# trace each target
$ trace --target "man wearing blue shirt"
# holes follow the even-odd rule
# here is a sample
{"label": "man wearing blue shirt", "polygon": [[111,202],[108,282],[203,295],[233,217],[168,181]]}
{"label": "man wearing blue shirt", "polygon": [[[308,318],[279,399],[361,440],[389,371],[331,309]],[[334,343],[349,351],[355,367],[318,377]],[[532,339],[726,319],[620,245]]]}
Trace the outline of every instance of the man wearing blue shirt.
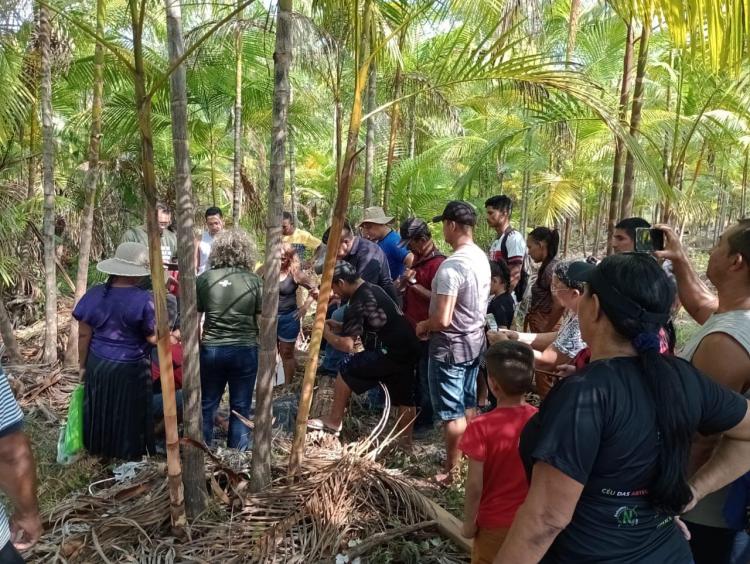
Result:
{"label": "man wearing blue shirt", "polygon": [[0,564],[22,564],[24,560],[17,551],[27,549],[37,542],[43,530],[39,514],[36,493],[36,468],[29,441],[22,431],[23,415],[11,391],[5,375],[0,366],[0,489],[9,499],[15,510],[10,523],[0,504]]}
{"label": "man wearing blue shirt", "polygon": [[363,218],[359,225],[364,237],[371,241],[376,242],[387,257],[392,279],[395,283],[403,274],[406,268],[410,267],[413,260],[413,256],[406,247],[400,246],[401,238],[389,225],[394,218],[386,215],[382,207],[374,206],[365,209]]}

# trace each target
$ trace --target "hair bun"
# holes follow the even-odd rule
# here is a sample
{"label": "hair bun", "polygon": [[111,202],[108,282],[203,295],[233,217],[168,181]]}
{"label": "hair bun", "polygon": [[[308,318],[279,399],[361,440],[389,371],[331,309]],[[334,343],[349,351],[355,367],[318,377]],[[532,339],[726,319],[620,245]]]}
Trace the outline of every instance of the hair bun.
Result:
{"label": "hair bun", "polygon": [[661,345],[661,340],[658,334],[654,333],[641,333],[632,340],[632,343],[637,352],[641,353],[653,350],[659,352]]}

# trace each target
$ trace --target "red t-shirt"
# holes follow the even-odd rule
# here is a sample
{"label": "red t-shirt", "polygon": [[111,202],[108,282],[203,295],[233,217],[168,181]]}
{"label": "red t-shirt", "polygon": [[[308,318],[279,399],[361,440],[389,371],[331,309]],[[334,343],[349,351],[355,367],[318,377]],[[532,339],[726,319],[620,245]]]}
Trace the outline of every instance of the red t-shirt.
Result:
{"label": "red t-shirt", "polygon": [[[422,296],[411,286],[407,286],[404,293],[403,304],[403,311],[405,316],[411,325],[415,328],[417,323],[426,319],[429,317],[429,308],[430,298],[426,298]],[[432,281],[435,276],[438,269],[446,257],[441,254],[436,254],[431,257],[426,259],[421,259],[412,266],[415,272],[416,283],[428,289],[431,289]]]}
{"label": "red t-shirt", "polygon": [[477,417],[470,422],[459,443],[459,448],[470,458],[484,463],[483,470],[483,488],[476,522],[479,527],[486,528],[510,527],[518,509],[525,499],[528,491],[528,482],[518,450],[521,433],[526,423],[538,410],[533,405],[525,404],[514,407],[500,407]]}

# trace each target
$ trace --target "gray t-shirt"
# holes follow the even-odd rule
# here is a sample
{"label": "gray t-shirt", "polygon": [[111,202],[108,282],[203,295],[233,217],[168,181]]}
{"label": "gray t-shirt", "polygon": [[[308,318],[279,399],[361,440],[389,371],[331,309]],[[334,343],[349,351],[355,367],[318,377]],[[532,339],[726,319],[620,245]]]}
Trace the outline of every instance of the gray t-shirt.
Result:
{"label": "gray t-shirt", "polygon": [[432,295],[430,303],[430,315],[433,315],[437,306],[437,295],[457,296],[451,324],[446,330],[430,334],[430,356],[442,362],[449,362],[455,364],[469,362],[478,358],[485,348],[485,315],[489,298],[491,275],[487,257],[480,247],[472,243],[462,246],[441,264],[432,282]]}

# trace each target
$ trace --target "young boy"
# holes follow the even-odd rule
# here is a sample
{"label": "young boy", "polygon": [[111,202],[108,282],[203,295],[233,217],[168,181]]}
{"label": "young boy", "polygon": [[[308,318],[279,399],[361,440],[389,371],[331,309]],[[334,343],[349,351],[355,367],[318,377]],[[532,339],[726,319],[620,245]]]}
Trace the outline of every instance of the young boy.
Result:
{"label": "young boy", "polygon": [[516,305],[514,297],[510,289],[510,272],[509,268],[505,262],[490,261],[491,276],[490,297],[486,313],[494,315],[498,327],[510,329],[514,318]]}
{"label": "young boy", "polygon": [[518,449],[521,432],[528,421],[538,410],[524,401],[524,394],[531,389],[534,367],[534,356],[531,348],[516,341],[503,341],[492,345],[485,354],[490,389],[497,399],[497,407],[492,411],[474,418],[469,424],[458,446],[469,459],[469,464],[465,492],[463,535],[474,540],[471,564],[491,564],[503,543],[518,509],[528,493],[528,484]]}
{"label": "young boy", "polygon": [[[497,324],[498,328],[510,329],[514,318],[516,305],[514,296],[510,289],[510,269],[504,261],[490,261],[491,278],[490,293],[490,298],[486,312],[493,315]],[[488,398],[487,377],[486,368],[483,360],[480,364],[480,374],[477,380],[477,396],[478,406],[482,409],[496,406],[494,397]]]}

